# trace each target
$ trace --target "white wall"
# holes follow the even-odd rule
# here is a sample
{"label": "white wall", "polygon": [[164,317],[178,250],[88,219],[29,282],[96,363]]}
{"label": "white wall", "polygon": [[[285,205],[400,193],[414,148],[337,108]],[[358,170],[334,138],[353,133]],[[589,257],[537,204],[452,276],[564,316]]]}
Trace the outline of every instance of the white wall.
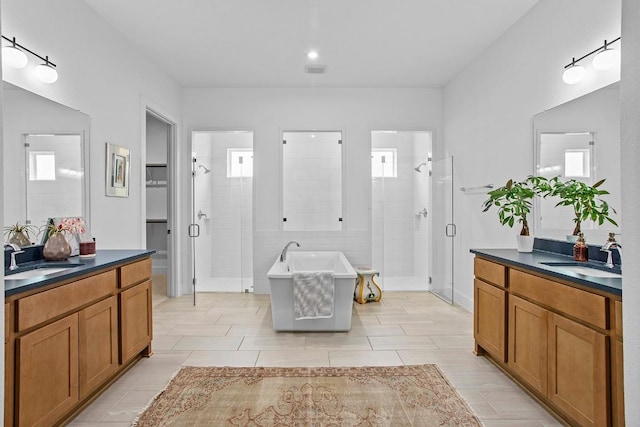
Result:
{"label": "white wall", "polygon": [[[541,0],[497,41],[445,87],[443,95],[445,125],[444,134],[447,151],[454,156],[454,188],[476,186],[491,183],[502,186],[509,178],[521,179],[533,173],[533,152],[534,142],[532,118],[537,113],[612,83],[619,79],[619,69],[596,73],[587,62],[587,76],[582,83],[572,86],[566,85],[561,78],[564,66],[574,57],[579,57],[601,45],[605,39],[614,39],[620,35],[620,1],[585,0],[579,2],[567,0]],[[454,278],[456,293],[461,294],[457,301],[473,301],[473,256],[468,252],[470,248],[508,247],[515,248],[515,236],[518,231],[503,227],[499,224],[495,210],[483,214],[480,209],[486,194],[466,194],[456,190],[454,198],[457,229]]]}
{"label": "white wall", "polygon": [[637,282],[640,275],[640,238],[640,178],[640,111],[640,3],[636,0],[622,0],[622,38],[624,42],[624,52],[622,58],[621,99],[621,168],[624,178],[622,182],[622,209],[625,220],[624,227],[626,233],[623,284],[623,313],[624,335],[625,417],[627,426],[637,425],[640,415],[640,364],[640,336],[637,332],[640,328],[640,287]]}
{"label": "white wall", "polygon": [[[91,116],[90,154],[91,218],[92,231],[100,248],[144,248],[144,213],[141,206],[144,155],[142,99],[154,101],[175,116],[180,116],[180,91],[179,86],[148,60],[140,56],[131,43],[114,31],[83,2],[72,0],[2,0],[2,26],[4,35],[17,38],[19,43],[42,55],[48,55],[57,66],[59,78],[54,84],[46,85],[34,79],[28,69],[36,64],[36,58],[29,56],[30,65],[24,70],[4,69],[4,80],[81,111]],[[130,198],[105,197],[105,145],[106,141],[131,149],[131,175]],[[127,220],[114,222],[116,212],[127,212]]]}
{"label": "white wall", "polygon": [[[267,272],[284,245],[291,240],[296,240],[307,250],[332,249],[343,250],[353,264],[370,264],[370,201],[371,189],[370,152],[370,132],[375,129],[389,129],[406,130],[432,128],[438,130],[441,126],[441,91],[433,89],[294,89],[186,89],[183,93],[183,113],[185,131],[210,127],[254,129],[254,290],[258,293],[268,293]],[[284,232],[281,228],[281,130],[310,130],[314,129],[343,130],[345,173],[343,177],[344,189],[344,227],[342,231],[324,232]],[[181,163],[186,164],[190,156],[185,146],[181,153]],[[181,191],[188,195],[189,181],[183,178]],[[187,222],[179,226],[186,228]]]}

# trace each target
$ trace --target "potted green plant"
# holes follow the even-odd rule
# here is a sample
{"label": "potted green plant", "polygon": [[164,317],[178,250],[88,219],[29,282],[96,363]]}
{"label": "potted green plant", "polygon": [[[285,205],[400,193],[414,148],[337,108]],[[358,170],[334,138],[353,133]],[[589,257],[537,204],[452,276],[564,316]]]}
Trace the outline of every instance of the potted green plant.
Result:
{"label": "potted green plant", "polygon": [[32,235],[36,238],[40,231],[38,227],[28,224],[21,224],[18,222],[9,226],[4,227],[4,236],[8,238],[6,242],[16,244],[21,247],[28,246],[32,244],[30,238]]}
{"label": "potted green plant", "polygon": [[548,191],[548,196],[555,196],[561,199],[555,206],[570,206],[573,210],[574,214],[573,221],[575,224],[572,234],[567,236],[567,241],[575,241],[581,230],[582,221],[591,220],[600,225],[607,221],[615,226],[619,225],[610,216],[610,212],[617,213],[610,205],[600,197],[609,194],[609,192],[600,188],[605,181],[605,178],[592,185],[573,179],[562,182],[558,176],[549,181],[550,187]]}
{"label": "potted green plant", "polygon": [[517,220],[521,225],[520,235],[517,238],[519,252],[531,252],[533,249],[534,238],[530,233],[528,221],[528,216],[531,211],[533,204],[533,199],[537,196],[549,192],[550,189],[548,180],[544,177],[528,176],[524,181],[517,182],[510,179],[504,186],[488,192],[489,197],[483,204],[483,212],[487,211],[493,206],[497,207],[499,220],[502,225],[507,225],[512,228]]}

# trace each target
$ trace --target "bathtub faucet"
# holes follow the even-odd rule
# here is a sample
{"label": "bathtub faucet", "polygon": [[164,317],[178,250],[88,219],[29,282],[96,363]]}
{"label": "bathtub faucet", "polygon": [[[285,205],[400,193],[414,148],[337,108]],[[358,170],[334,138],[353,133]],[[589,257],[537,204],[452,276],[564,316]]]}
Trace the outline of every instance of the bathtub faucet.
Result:
{"label": "bathtub faucet", "polygon": [[280,262],[285,262],[286,260],[286,256],[290,245],[294,244],[298,247],[300,247],[300,245],[298,242],[294,241],[291,241],[287,243],[283,249],[280,256]]}

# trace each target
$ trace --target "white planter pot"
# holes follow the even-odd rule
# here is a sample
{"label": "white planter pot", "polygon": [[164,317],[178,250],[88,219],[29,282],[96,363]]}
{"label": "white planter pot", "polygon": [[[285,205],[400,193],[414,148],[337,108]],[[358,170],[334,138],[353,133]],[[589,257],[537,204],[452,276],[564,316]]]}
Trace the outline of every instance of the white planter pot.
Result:
{"label": "white planter pot", "polygon": [[518,252],[531,252],[533,251],[534,241],[534,236],[526,236],[518,235],[517,238],[517,242]]}
{"label": "white planter pot", "polygon": [[578,239],[578,236],[576,235],[570,234],[572,235],[566,235],[566,241],[570,243],[576,243]]}

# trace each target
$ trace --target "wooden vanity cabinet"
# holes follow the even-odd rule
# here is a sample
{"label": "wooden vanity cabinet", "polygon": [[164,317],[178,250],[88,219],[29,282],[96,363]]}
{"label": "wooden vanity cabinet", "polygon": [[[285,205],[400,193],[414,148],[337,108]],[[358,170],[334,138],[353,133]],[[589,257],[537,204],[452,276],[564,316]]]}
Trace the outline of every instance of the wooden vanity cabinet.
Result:
{"label": "wooden vanity cabinet", "polygon": [[[63,423],[140,356],[150,355],[151,331],[151,271],[144,277],[148,258],[143,260],[114,267],[76,279],[8,297],[5,306],[5,316],[7,331],[5,338],[5,426],[48,426]],[[126,271],[139,271],[134,277],[127,276]],[[122,282],[123,270],[129,281]]]}
{"label": "wooden vanity cabinet", "polygon": [[146,348],[148,348],[151,341],[152,333],[151,304],[152,306],[151,281],[146,281],[120,293],[121,321],[121,364],[130,360]]}
{"label": "wooden vanity cabinet", "polygon": [[[621,304],[615,295],[572,286],[569,282],[565,282],[510,266],[493,263],[505,269],[504,297],[508,308],[506,315],[507,334],[506,340],[507,355],[503,359],[492,342],[486,343],[486,337],[492,334],[486,331],[480,336],[476,335],[476,354],[485,353],[516,380],[572,426],[624,426],[621,330],[617,331],[617,325],[621,325]],[[474,319],[476,332],[482,319],[496,317],[497,303],[492,307],[488,304],[476,301]],[[479,278],[476,270],[475,289],[477,298],[482,298],[488,284]],[[496,322],[494,336],[499,336],[504,328]],[[489,261],[481,259],[481,277]],[[490,292],[497,295],[495,285]],[[493,310],[493,313],[482,313],[483,310]]]}
{"label": "wooden vanity cabinet", "polygon": [[612,349],[613,356],[612,359],[612,396],[615,406],[613,409],[613,421],[615,426],[625,426],[624,413],[624,380],[623,357],[623,343],[622,302],[615,299],[612,303],[614,316],[614,326],[613,324],[614,335]]}
{"label": "wooden vanity cabinet", "polygon": [[549,389],[547,395],[552,402],[566,414],[578,422],[579,426],[608,426],[609,414],[609,398],[607,378],[608,356],[608,340],[607,336],[579,323],[557,314],[549,313]]}
{"label": "wooden vanity cabinet", "polygon": [[120,330],[120,363],[126,363],[142,351],[147,356],[151,354],[150,344],[152,337],[152,286],[150,278],[152,273],[151,258],[121,267],[121,271],[119,301],[121,317]]}
{"label": "wooden vanity cabinet", "polygon": [[543,395],[547,395],[548,370],[548,326],[547,322],[549,311],[516,296],[510,296],[509,301],[508,353],[508,366],[525,382]]}
{"label": "wooden vanity cabinet", "polygon": [[117,371],[119,363],[118,356],[118,309],[116,296],[112,296],[104,300],[80,311],[79,316],[79,388],[80,398],[86,397]]}
{"label": "wooden vanity cabinet", "polygon": [[16,372],[16,426],[51,425],[52,421],[59,419],[79,402],[78,385],[78,314],[75,313],[26,334],[17,339]]}
{"label": "wooden vanity cabinet", "polygon": [[488,352],[502,362],[506,362],[506,292],[504,288],[505,284],[505,267],[476,257],[475,263],[474,298],[474,337],[476,344],[476,354],[482,354]]}

